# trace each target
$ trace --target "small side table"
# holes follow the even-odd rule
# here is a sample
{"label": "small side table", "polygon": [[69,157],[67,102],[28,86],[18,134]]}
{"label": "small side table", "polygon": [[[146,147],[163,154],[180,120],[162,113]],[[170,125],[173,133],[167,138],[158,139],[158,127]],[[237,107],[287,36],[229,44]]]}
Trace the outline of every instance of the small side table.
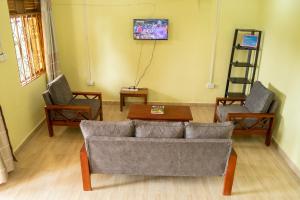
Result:
{"label": "small side table", "polygon": [[144,104],[147,104],[148,92],[148,88],[138,88],[138,90],[133,90],[123,89],[123,87],[120,91],[120,109],[121,113],[123,110],[123,106],[125,106],[125,97],[140,97],[144,98]]}

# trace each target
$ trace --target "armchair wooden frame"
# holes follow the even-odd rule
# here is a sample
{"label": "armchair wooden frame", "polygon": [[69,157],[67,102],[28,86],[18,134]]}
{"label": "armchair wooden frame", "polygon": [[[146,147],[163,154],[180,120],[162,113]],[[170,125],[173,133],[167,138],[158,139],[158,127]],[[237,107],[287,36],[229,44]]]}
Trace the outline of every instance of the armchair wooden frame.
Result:
{"label": "armchair wooden frame", "polygon": [[[70,105],[46,105],[44,108],[46,116],[47,126],[48,126],[49,136],[52,137],[53,135],[53,127],[54,125],[59,126],[67,126],[78,127],[81,120],[82,119],[92,120],[92,110],[90,106]],[[87,99],[98,99],[100,102],[100,108],[98,111],[96,116],[100,115],[100,121],[104,120],[103,119],[102,102],[102,94],[98,92],[72,92],[73,96],[73,100],[79,96],[83,96]],[[75,117],[70,118],[63,113],[67,110],[75,111],[73,112],[76,114]],[[61,117],[63,119],[58,120],[52,119],[51,114],[55,114]]]}
{"label": "armchair wooden frame", "polygon": [[[235,125],[235,128],[233,132],[234,135],[253,135],[251,134],[260,135],[264,135],[266,136],[265,140],[265,144],[268,146],[271,144],[272,134],[273,123],[275,118],[275,114],[273,113],[228,113],[226,120],[227,121],[233,121]],[[235,103],[239,103],[240,105],[244,105],[245,99],[246,98],[217,98],[216,100],[214,116],[214,122],[216,122],[221,121],[218,116],[216,112],[219,105],[231,105]],[[256,120],[253,125],[249,126],[245,123],[245,119],[254,119]]]}
{"label": "armchair wooden frame", "polygon": [[[235,171],[237,159],[237,155],[234,149],[232,147],[228,162],[227,167],[225,170],[223,188],[223,195],[231,195],[234,178]],[[83,190],[86,191],[90,191],[92,190],[91,181],[91,175],[89,161],[85,146],[85,144],[84,143],[80,151],[80,156],[81,168],[82,178]]]}

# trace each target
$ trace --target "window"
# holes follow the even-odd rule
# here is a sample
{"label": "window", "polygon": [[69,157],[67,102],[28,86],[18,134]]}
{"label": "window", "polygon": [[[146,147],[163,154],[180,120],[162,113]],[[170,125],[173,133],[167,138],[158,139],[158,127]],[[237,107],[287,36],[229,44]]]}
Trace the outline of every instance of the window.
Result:
{"label": "window", "polygon": [[[32,4],[28,4],[28,1],[18,1],[17,0],[15,4],[14,1],[10,1],[9,7],[10,11],[10,20],[13,34],[13,38],[15,47],[18,66],[19,76],[21,84],[25,85],[38,77],[45,72],[44,52],[43,45],[43,36],[42,31],[41,16],[40,12],[35,12],[34,8]],[[31,11],[27,12],[28,5],[30,5]],[[18,9],[14,8],[19,8],[23,5],[23,7],[18,13]],[[20,7],[19,2],[23,2]],[[13,6],[17,4],[19,6]],[[36,5],[40,5],[38,4],[33,4]]]}

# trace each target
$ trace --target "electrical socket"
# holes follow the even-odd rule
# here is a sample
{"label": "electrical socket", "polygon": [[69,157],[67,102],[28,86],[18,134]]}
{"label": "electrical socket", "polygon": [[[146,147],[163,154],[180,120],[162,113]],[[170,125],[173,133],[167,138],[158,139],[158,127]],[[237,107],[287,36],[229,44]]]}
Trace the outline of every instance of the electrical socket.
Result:
{"label": "electrical socket", "polygon": [[95,86],[95,81],[91,80],[87,80],[87,85],[90,86]]}
{"label": "electrical socket", "polygon": [[207,83],[206,87],[209,89],[214,89],[215,88],[215,84],[210,82],[208,83]]}

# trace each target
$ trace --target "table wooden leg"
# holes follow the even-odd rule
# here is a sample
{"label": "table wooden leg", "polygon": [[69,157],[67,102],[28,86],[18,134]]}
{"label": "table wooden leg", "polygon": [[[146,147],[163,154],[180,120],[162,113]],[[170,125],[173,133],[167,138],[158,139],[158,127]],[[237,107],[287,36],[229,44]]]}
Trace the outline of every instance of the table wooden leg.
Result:
{"label": "table wooden leg", "polygon": [[144,104],[147,104],[147,96],[144,96]]}
{"label": "table wooden leg", "polygon": [[120,94],[120,110],[122,113],[123,109],[123,96],[124,95]]}

